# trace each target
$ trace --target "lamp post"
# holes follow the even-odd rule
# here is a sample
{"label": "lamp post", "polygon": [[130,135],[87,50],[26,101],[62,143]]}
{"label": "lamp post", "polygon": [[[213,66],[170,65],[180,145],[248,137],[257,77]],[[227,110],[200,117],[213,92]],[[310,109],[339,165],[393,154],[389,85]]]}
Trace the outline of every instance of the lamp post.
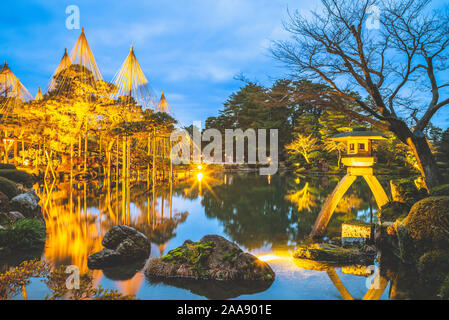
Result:
{"label": "lamp post", "polygon": [[347,168],[347,173],[338,184],[326,201],[315,222],[310,235],[311,238],[319,238],[323,236],[329,221],[337,205],[343,196],[359,175],[364,178],[374,195],[377,204],[379,208],[389,202],[387,195],[377,179],[373,174],[373,166],[375,162],[372,149],[372,141],[377,140],[386,139],[386,137],[380,133],[369,131],[364,128],[357,127],[351,132],[341,133],[331,138],[334,141],[347,143],[347,154],[342,158],[342,162]]}

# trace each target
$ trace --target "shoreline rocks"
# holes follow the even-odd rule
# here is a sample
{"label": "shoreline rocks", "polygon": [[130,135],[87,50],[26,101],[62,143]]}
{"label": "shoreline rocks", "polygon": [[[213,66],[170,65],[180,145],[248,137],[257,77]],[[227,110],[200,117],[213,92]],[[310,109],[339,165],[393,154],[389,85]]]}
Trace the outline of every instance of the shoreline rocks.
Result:
{"label": "shoreline rocks", "polygon": [[115,266],[120,263],[129,263],[141,259],[146,259],[149,255],[151,251],[151,244],[147,237],[142,233],[131,227],[123,225],[114,226],[114,227],[106,233],[102,241],[102,245],[106,248],[98,252],[93,254],[88,257],[88,267],[91,269],[102,269]]}
{"label": "shoreline rocks", "polygon": [[205,235],[200,241],[194,242],[190,240],[186,240],[183,245],[170,251],[161,258],[154,258],[150,260],[145,271],[146,276],[150,278],[183,278],[209,280],[256,280],[272,282],[275,277],[275,273],[267,263],[261,261],[251,254],[243,252],[237,245],[218,235]]}
{"label": "shoreline rocks", "polygon": [[314,261],[341,264],[359,264],[363,265],[372,264],[377,254],[377,250],[372,246],[364,245],[346,248],[331,244],[323,243],[315,243],[311,244],[302,244],[293,252],[293,257],[299,259],[305,259]]}

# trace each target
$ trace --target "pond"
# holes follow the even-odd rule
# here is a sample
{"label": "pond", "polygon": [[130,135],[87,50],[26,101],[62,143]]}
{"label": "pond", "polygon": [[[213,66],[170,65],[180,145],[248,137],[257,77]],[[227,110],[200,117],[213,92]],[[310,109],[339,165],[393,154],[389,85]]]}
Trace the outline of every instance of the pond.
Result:
{"label": "pond", "polygon": [[[122,184],[108,186],[100,180],[74,184],[66,183],[40,185],[35,188],[40,197],[47,226],[47,239],[44,251],[37,254],[54,266],[65,265],[75,265],[83,272],[88,272],[87,256],[102,249],[101,241],[105,233],[114,225],[125,224],[135,227],[149,237],[152,243],[151,257],[160,257],[189,239],[196,241],[208,234],[220,235],[238,244],[242,249],[255,255],[269,264],[276,274],[275,281],[268,286],[208,281],[154,281],[146,278],[142,270],[143,264],[126,270],[93,271],[94,284],[107,288],[115,289],[124,294],[132,294],[141,299],[356,299],[368,298],[385,299],[390,298],[390,284],[384,278],[382,288],[374,292],[368,290],[377,279],[367,274],[367,267],[361,266],[331,267],[321,264],[313,265],[290,257],[295,248],[309,233],[324,202],[341,177],[332,175],[312,176],[300,176],[285,172],[270,177],[248,172],[219,172],[201,176],[193,176],[191,180],[171,187],[167,185],[148,190],[146,182],[133,181],[128,187]],[[356,219],[366,221],[375,220],[376,204],[366,183],[362,179],[353,185],[338,206],[327,228],[327,238],[340,236],[342,221]],[[28,299],[42,299],[49,291],[42,281],[35,279],[26,288]],[[17,256],[7,265],[14,265],[29,257]],[[387,185],[386,180],[381,180],[381,184]]]}

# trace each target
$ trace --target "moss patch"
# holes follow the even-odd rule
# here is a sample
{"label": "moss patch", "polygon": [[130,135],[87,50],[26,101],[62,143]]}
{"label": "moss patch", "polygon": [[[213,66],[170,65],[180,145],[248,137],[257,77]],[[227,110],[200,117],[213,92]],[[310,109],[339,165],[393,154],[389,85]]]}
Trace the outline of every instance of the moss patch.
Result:
{"label": "moss patch", "polygon": [[33,176],[24,171],[12,169],[0,169],[0,177],[3,177],[8,179],[14,182],[19,183],[23,185],[28,188],[31,188],[35,182],[35,180]]}
{"label": "moss patch", "polygon": [[191,270],[195,270],[201,275],[206,270],[203,264],[211,252],[214,245],[213,241],[204,242],[202,241],[192,242],[187,240],[182,246],[169,251],[168,253],[161,258],[161,261],[174,264],[186,264],[190,265]]}
{"label": "moss patch", "polygon": [[1,177],[0,175],[0,192],[1,192],[7,196],[10,199],[18,195],[19,193],[18,189],[17,188],[16,183],[4,177]]}

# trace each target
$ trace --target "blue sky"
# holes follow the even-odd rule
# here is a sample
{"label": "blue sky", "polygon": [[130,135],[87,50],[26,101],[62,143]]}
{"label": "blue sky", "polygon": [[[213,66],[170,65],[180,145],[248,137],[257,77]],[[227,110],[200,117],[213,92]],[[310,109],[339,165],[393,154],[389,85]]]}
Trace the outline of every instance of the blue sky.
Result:
{"label": "blue sky", "polygon": [[[316,7],[319,1],[291,0],[181,0],[170,1],[162,0],[140,1],[82,1],[31,0],[27,1],[10,1],[2,6],[2,18],[0,22],[0,59],[7,61],[13,71],[34,97],[38,87],[45,89],[66,47],[70,52],[81,30],[68,30],[65,25],[68,16],[65,12],[68,5],[77,5],[80,10],[81,26],[85,27],[86,36],[105,80],[110,81],[118,70],[129,51],[130,45],[134,46],[135,53],[157,97],[163,90],[169,103],[182,124],[189,125],[195,120],[204,120],[209,116],[216,115],[229,95],[243,85],[233,77],[242,72],[250,79],[267,85],[287,72],[280,64],[272,59],[268,51],[271,40],[284,39],[288,37],[282,26],[282,22],[287,16],[287,8],[307,12]],[[438,123],[447,128],[448,118],[446,110]]]}

